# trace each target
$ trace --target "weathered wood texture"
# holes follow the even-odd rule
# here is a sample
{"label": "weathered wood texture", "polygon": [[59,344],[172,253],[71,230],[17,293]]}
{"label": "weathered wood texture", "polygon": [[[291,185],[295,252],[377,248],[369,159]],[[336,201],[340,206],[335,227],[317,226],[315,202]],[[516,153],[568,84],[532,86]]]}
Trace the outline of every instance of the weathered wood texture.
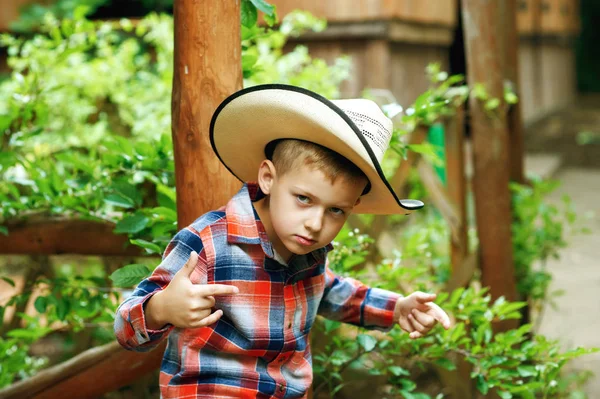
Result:
{"label": "weathered wood texture", "polygon": [[295,9],[310,10],[315,16],[327,18],[330,22],[384,19],[396,19],[413,22],[451,26],[456,24],[456,14],[457,0],[326,0],[272,0],[271,3],[276,5],[279,14],[283,16]]}
{"label": "weathered wood texture", "polygon": [[80,220],[71,220],[59,218],[33,219],[26,221],[8,223],[9,235],[0,239],[0,254],[72,254],[112,256],[131,255],[139,256],[143,254],[139,247],[130,244],[127,235],[117,235],[113,233],[115,225],[111,223],[105,223]]}
{"label": "weathered wood texture", "polygon": [[490,287],[490,293],[494,299],[503,296],[512,301],[517,299],[514,275],[514,267],[511,232],[511,215],[509,185],[509,139],[503,97],[503,75],[500,60],[501,55],[497,36],[499,19],[499,0],[492,0],[485,2],[477,0],[463,0],[462,10],[469,85],[473,87],[476,83],[484,84],[490,97],[498,98],[501,102],[500,110],[492,117],[487,114],[481,101],[471,95],[469,102],[471,115],[474,172],[473,179],[473,189],[475,197],[475,207],[481,255],[482,284]]}
{"label": "weathered wood texture", "polygon": [[[499,3],[500,11],[499,9],[500,18],[498,36],[500,43],[502,56],[500,59],[505,80],[518,95],[522,92],[519,79],[519,63],[518,59],[519,51],[519,38],[517,28],[517,0],[504,0]],[[524,174],[524,134],[521,101],[509,107],[508,120],[509,141],[510,151],[509,155],[510,165],[510,179],[515,182],[524,183],[525,179]]]}
{"label": "weathered wood texture", "polygon": [[519,33],[524,35],[543,34],[551,34],[568,35],[577,34],[580,29],[579,0],[517,0],[515,5],[517,10],[517,25]]}
{"label": "weathered wood texture", "polygon": [[458,225],[456,233],[456,239],[452,239],[450,243],[451,253],[451,261],[453,274],[456,274],[465,261],[469,249],[468,242],[468,230],[466,205],[467,197],[467,185],[465,173],[465,139],[464,135],[465,131],[464,125],[465,121],[464,114],[464,107],[457,108],[456,116],[445,123],[445,150],[447,186],[447,192],[449,200],[453,205],[458,217]]}
{"label": "weathered wood texture", "polygon": [[225,169],[212,151],[208,133],[211,118],[219,103],[235,91],[242,88],[239,9],[239,2],[217,0],[197,2],[189,0],[175,2],[174,14],[175,22],[175,52],[172,103],[172,131],[175,159],[175,167],[177,194],[178,223],[180,228],[186,226],[202,214],[224,204],[241,188],[241,183]]}
{"label": "weathered wood texture", "polygon": [[60,397],[69,398],[98,398],[103,394],[117,389],[156,369],[160,363],[166,345],[162,344],[154,350],[148,353],[129,352],[121,348],[117,341],[100,347],[90,349],[67,361],[46,369],[31,377],[0,390],[0,398],[5,399],[30,398],[35,399],[51,399]]}

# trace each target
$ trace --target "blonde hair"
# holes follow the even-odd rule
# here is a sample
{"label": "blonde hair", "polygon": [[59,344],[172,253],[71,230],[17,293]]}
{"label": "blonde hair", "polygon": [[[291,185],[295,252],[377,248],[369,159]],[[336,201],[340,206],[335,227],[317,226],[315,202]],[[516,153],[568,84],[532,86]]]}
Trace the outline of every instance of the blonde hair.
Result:
{"label": "blonde hair", "polygon": [[349,180],[364,178],[367,183],[369,182],[365,174],[353,163],[341,155],[327,148],[317,144],[301,140],[293,139],[284,139],[272,144],[275,146],[270,158],[274,165],[278,174],[283,175],[293,169],[298,167],[303,164],[322,172],[333,182],[340,176]]}

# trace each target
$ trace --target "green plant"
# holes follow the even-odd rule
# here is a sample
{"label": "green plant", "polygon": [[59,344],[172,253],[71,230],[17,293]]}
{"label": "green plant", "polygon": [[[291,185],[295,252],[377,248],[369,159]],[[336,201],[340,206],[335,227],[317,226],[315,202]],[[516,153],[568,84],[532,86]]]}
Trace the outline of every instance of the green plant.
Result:
{"label": "green plant", "polygon": [[566,237],[568,228],[570,234],[584,233],[589,231],[585,228],[576,228],[577,216],[573,208],[570,197],[565,195],[562,199],[562,204],[554,204],[548,200],[548,196],[557,189],[560,183],[554,180],[543,180],[532,176],[528,185],[511,184],[513,216],[512,233],[517,289],[522,298],[526,298],[530,302],[531,308],[541,314],[546,303],[553,305],[553,298],[563,293],[559,291],[548,294],[548,290],[552,277],[546,266],[547,260],[559,258],[559,250],[567,246]]}
{"label": "green plant", "polygon": [[[598,350],[580,348],[561,352],[559,343],[537,335],[530,339],[531,325],[527,324],[515,330],[494,334],[493,325],[498,321],[520,318],[519,310],[526,304],[522,302],[509,303],[501,297],[492,303],[486,289],[479,289],[475,285],[439,295],[437,302],[455,318],[455,326],[446,332],[439,325],[425,338],[413,341],[397,327],[384,336],[322,319],[316,326],[329,338],[321,353],[315,353],[316,394],[327,389],[332,396],[350,382],[345,381],[342,373],[349,368],[362,369],[372,375],[384,376],[387,382],[385,389],[387,398],[431,398],[428,394],[418,391],[414,376],[420,368],[439,367],[454,371],[456,359],[461,358],[474,366],[471,375],[479,392],[486,394],[494,388],[502,398],[530,398],[539,397],[566,398],[569,394],[561,387],[573,382],[560,382],[560,371],[572,359]],[[365,259],[368,237],[346,230],[337,238],[336,251],[331,260],[331,268],[380,287],[402,292],[411,292],[415,289],[439,289],[440,284],[432,279],[428,264],[418,261],[432,256],[430,250],[438,246],[438,227],[432,224],[433,230],[407,242],[395,252],[394,256],[375,266],[375,274],[370,270],[353,271],[352,266]],[[426,230],[422,224],[419,229]]]}

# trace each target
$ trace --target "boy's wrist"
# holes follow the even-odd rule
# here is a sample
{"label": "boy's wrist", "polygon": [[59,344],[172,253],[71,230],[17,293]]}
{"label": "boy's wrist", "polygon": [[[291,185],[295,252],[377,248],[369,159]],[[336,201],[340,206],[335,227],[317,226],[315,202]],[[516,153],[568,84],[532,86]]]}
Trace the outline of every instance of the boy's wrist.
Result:
{"label": "boy's wrist", "polygon": [[158,330],[164,327],[168,322],[164,317],[164,313],[162,310],[161,302],[163,292],[159,291],[153,295],[148,301],[146,306],[145,313],[146,328],[152,330]]}

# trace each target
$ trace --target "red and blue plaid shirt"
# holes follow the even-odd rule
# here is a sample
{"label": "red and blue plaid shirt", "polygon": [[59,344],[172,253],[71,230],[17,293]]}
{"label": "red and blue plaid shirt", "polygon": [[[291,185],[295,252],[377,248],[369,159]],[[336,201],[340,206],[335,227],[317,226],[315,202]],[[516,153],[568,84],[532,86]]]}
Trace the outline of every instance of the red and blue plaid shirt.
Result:
{"label": "red and blue plaid shirt", "polygon": [[[252,204],[261,196],[257,184],[245,184],[223,209],[205,214],[175,236],[167,248],[163,260],[151,276],[140,283],[133,293],[118,308],[115,323],[115,334],[121,345],[130,350],[149,351],[168,336],[168,342],[162,363],[159,382],[162,398],[304,398],[312,381],[312,363],[308,335],[317,315],[365,327],[386,330],[393,326],[393,310],[399,295],[380,289],[370,288],[355,280],[335,275],[327,265],[326,257],[331,245],[304,255],[293,255],[287,265],[277,261],[262,224]],[[168,325],[159,330],[150,330],[145,326],[144,306],[152,295],[167,286],[174,275],[187,261],[192,250],[199,254],[199,261],[191,277],[192,282],[199,284],[230,284],[239,287],[239,294],[228,296],[217,296],[215,308],[223,311],[222,317],[213,325],[196,329],[181,329]]]}

